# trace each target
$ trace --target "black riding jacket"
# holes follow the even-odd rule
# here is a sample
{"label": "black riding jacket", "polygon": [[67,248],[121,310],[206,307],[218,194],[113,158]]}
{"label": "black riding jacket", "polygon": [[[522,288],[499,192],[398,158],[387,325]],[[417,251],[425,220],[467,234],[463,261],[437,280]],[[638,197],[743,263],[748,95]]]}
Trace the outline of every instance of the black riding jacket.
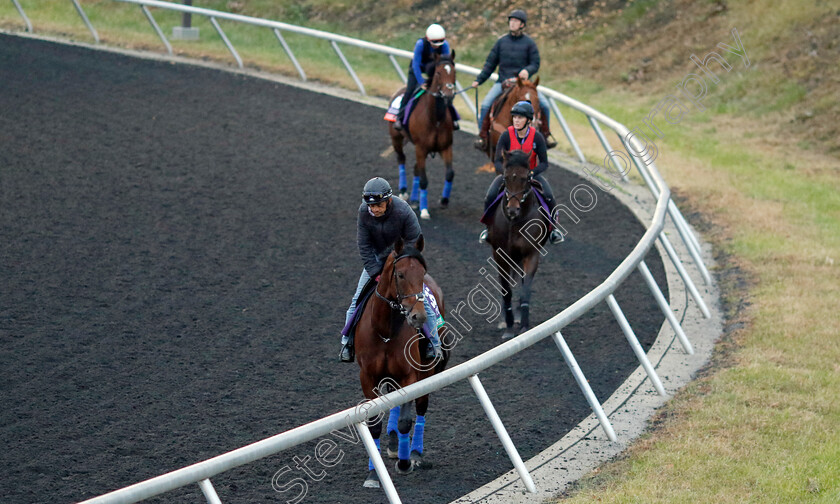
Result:
{"label": "black riding jacket", "polygon": [[522,69],[528,69],[530,79],[538,72],[540,65],[540,56],[536,43],[528,36],[523,34],[515,38],[509,33],[497,39],[487,58],[483,68],[476,80],[480,85],[488,79],[498,65],[499,82],[517,76]]}
{"label": "black riding jacket", "polygon": [[359,252],[366,271],[373,278],[380,273],[386,257],[390,254],[396,241],[401,237],[408,244],[414,246],[421,233],[420,224],[414,212],[406,202],[399,198],[392,197],[385,213],[382,217],[376,218],[370,213],[366,202],[360,205],[358,215],[357,238]]}

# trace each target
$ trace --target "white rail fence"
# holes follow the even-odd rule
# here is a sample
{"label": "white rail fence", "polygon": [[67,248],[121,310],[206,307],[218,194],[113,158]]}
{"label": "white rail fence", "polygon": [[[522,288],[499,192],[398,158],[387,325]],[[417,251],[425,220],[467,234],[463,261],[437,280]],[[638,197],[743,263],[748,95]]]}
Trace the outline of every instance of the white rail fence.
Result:
{"label": "white rail fence", "polygon": [[[557,91],[540,86],[577,157],[592,180],[601,185],[628,181],[626,175],[634,165],[657,202],[653,217],[644,234],[632,251],[602,283],[563,311],[536,327],[466,362],[412,385],[345,410],[221,455],[86,501],[91,504],[111,504],[134,503],[187,485],[198,484],[209,503],[221,503],[210,480],[216,475],[348,427],[357,429],[380,478],[389,502],[400,503],[400,499],[365,423],[367,419],[383,414],[395,405],[405,403],[463,380],[468,380],[526,488],[531,492],[537,492],[534,483],[479,379],[480,372],[548,337],[553,339],[609,439],[615,441],[615,432],[561,334],[562,329],[602,302],[608,305],[641,365],[658,393],[666,396],[662,382],[645,354],[613,293],[634,270],[639,271],[686,353],[693,354],[692,346],[644,261],[645,256],[658,239],[705,318],[711,317],[710,311],[663,230],[666,217],[670,216],[679,235],[706,283],[711,284],[711,277],[701,258],[699,243],[670,196],[670,191],[653,162],[655,155],[638,137],[637,133],[594,109]],[[171,56],[172,47],[148,7],[152,7],[207,17],[241,69],[243,60],[219,24],[218,19],[271,29],[295,67],[301,80],[306,80],[306,74],[282,34],[286,32],[327,40],[362,94],[366,95],[366,89],[338,44],[356,47],[386,55],[403,81],[406,77],[395,57],[411,59],[411,52],[290,24],[155,0],[113,0],[139,6]],[[586,159],[561,112],[558,104],[585,115],[604,149],[604,175],[599,176],[601,166],[586,165]],[[70,0],[98,44],[100,38],[77,0]],[[626,151],[613,150],[601,125],[612,130]],[[18,0],[11,0],[31,33],[34,29]],[[457,63],[457,71],[478,76],[480,69]],[[465,98],[466,105],[476,115],[476,108]],[[458,83],[458,91],[465,89]]]}

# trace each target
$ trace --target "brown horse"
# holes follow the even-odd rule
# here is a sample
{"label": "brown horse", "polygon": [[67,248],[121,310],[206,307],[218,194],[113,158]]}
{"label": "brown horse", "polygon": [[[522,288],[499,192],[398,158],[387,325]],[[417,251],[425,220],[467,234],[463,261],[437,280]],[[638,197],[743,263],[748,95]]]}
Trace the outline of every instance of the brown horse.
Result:
{"label": "brown horse", "polygon": [[[450,111],[455,93],[456,82],[455,63],[455,50],[448,56],[435,55],[435,69],[427,85],[426,92],[417,99],[408,121],[408,127],[401,131],[394,128],[394,122],[388,127],[393,148],[397,155],[400,171],[400,197],[406,200],[410,199],[405,181],[405,162],[404,145],[407,140],[415,144],[414,184],[410,198],[412,202],[419,200],[420,218],[429,219],[427,190],[426,159],[429,154],[441,153],[446,169],[444,188],[440,202],[442,209],[448,206],[454,173],[452,165],[453,123],[455,119]],[[404,101],[411,97],[403,96]]]}
{"label": "brown horse", "polygon": [[516,77],[515,80],[511,79],[512,86],[497,99],[491,108],[491,124],[485,151],[489,157],[492,165],[495,158],[496,146],[501,135],[507,128],[513,124],[510,112],[513,105],[520,101],[527,101],[531,103],[534,109],[534,118],[531,125],[540,131],[542,113],[538,97],[537,87],[539,83],[539,76],[533,81]]}
{"label": "brown horse", "polygon": [[[375,399],[385,383],[403,388],[444,369],[449,359],[449,347],[446,335],[441,333],[443,341],[443,357],[432,362],[422,361],[419,346],[419,332],[426,320],[424,305],[424,282],[434,295],[441,316],[445,315],[442,291],[432,277],[426,273],[426,263],[421,253],[424,245],[422,234],[414,246],[407,246],[401,238],[386,260],[375,292],[366,305],[356,328],[355,343],[362,390],[368,400]],[[399,408],[398,428],[401,445],[396,468],[401,473],[410,472],[422,459],[422,430],[425,424],[418,420],[409,454],[409,434],[414,420],[409,403]],[[423,417],[428,409],[429,395],[415,399],[416,414]],[[367,420],[373,439],[379,439],[381,432],[381,418]],[[374,469],[370,470],[364,486],[379,487],[379,479]],[[396,435],[392,448],[397,449]]]}
{"label": "brown horse", "polygon": [[529,154],[519,150],[503,152],[504,166],[504,193],[486,223],[488,230],[487,243],[492,246],[495,261],[499,268],[499,277],[502,289],[506,328],[502,339],[514,337],[514,317],[512,307],[512,289],[520,278],[523,284],[520,297],[521,333],[529,329],[529,307],[532,283],[539,264],[540,256],[546,253],[543,247],[549,236],[549,220],[544,211],[540,211],[540,204],[536,194],[529,164]]}

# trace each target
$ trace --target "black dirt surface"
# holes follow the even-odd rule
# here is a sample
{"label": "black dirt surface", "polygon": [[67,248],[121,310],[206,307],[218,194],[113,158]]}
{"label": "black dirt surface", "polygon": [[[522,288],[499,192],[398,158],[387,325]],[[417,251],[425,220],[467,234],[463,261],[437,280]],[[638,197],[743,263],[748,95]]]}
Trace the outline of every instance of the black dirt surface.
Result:
{"label": "black dirt surface", "polygon": [[[4,503],[77,502],[217,455],[352,406],[361,400],[357,366],[337,363],[338,335],[362,266],[355,245],[355,222],[362,184],[376,174],[396,182],[395,158],[380,155],[390,143],[380,109],[245,76],[0,35],[0,444],[0,494]],[[463,381],[433,395],[427,417],[426,458],[433,467],[404,476],[391,475],[404,502],[446,503],[513,468],[469,385]],[[564,435],[591,411],[550,338],[480,376],[522,456],[526,460]],[[615,198],[597,189],[597,205],[569,227],[568,242],[550,247],[536,277],[531,319],[537,324],[563,309],[604,280],[641,237],[645,228]],[[305,502],[385,502],[384,491],[362,488],[368,458],[358,441],[330,436],[343,458],[330,468],[315,461],[316,440],[212,478],[223,502],[286,502],[306,486]],[[491,250],[478,242],[480,206],[491,176],[474,171],[485,159],[471,148],[472,136],[458,132],[455,145],[455,184],[449,210],[432,207],[433,221],[422,221],[430,272],[442,286],[450,311],[479,285],[490,286],[481,273]],[[565,329],[564,335],[599,399],[605,400],[638,364],[617,323],[604,304]],[[663,319],[640,276],[636,274],[615,294],[645,349],[651,345]],[[499,344],[501,331],[471,310],[463,311],[472,327],[454,351],[454,366]],[[560,202],[568,203],[571,188],[587,182],[553,166],[547,173]],[[197,484],[150,500],[154,502],[202,502]],[[430,201],[437,201],[444,179],[440,158],[430,162]],[[647,261],[661,287],[666,287],[661,259],[652,253]]]}

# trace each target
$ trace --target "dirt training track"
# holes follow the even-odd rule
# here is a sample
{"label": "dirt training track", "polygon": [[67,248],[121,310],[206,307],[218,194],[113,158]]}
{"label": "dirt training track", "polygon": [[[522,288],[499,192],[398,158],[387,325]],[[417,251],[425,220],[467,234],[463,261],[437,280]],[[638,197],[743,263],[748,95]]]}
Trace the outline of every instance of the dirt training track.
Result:
{"label": "dirt training track", "polygon": [[[225,452],[351,406],[361,400],[357,366],[337,363],[338,333],[362,266],[355,245],[356,214],[364,181],[377,174],[396,182],[395,160],[379,156],[389,144],[381,109],[240,75],[0,35],[0,371],[2,378],[0,493],[3,503],[66,502],[82,500]],[[513,467],[468,385],[465,381],[432,395],[427,421],[425,454],[434,467],[393,479],[405,503],[445,503],[487,482]],[[480,375],[524,460],[534,456],[591,412],[555,345],[549,339]],[[632,249],[645,229],[616,199],[598,190],[597,206],[569,228],[569,241],[548,249],[535,281],[532,314],[535,325],[564,308],[600,283]],[[455,183],[449,210],[432,209],[433,221],[422,221],[430,271],[441,285],[451,310],[480,282],[491,250],[477,242],[481,201],[491,176],[474,172],[486,160],[471,148],[471,135],[455,134]],[[272,489],[272,476],[286,465],[293,469],[275,480],[280,487],[299,477],[308,484],[307,502],[385,502],[384,492],[361,488],[368,464],[362,444],[334,437],[345,458],[328,469],[314,461],[315,441],[213,478],[223,503],[283,502],[296,496],[297,489],[282,494]],[[598,397],[603,400],[639,365],[605,304],[564,329],[564,335]],[[615,294],[646,350],[654,339],[663,317],[636,272]],[[500,343],[500,331],[466,308],[472,328],[454,351],[454,366]],[[554,166],[546,173],[560,202],[568,203],[569,190],[584,181]],[[437,202],[443,182],[443,163],[437,158],[430,162],[430,201]],[[195,485],[162,496],[152,502],[202,502]],[[652,253],[646,260],[661,287],[666,286],[660,258]],[[294,457],[307,458],[312,477],[295,467]]]}

